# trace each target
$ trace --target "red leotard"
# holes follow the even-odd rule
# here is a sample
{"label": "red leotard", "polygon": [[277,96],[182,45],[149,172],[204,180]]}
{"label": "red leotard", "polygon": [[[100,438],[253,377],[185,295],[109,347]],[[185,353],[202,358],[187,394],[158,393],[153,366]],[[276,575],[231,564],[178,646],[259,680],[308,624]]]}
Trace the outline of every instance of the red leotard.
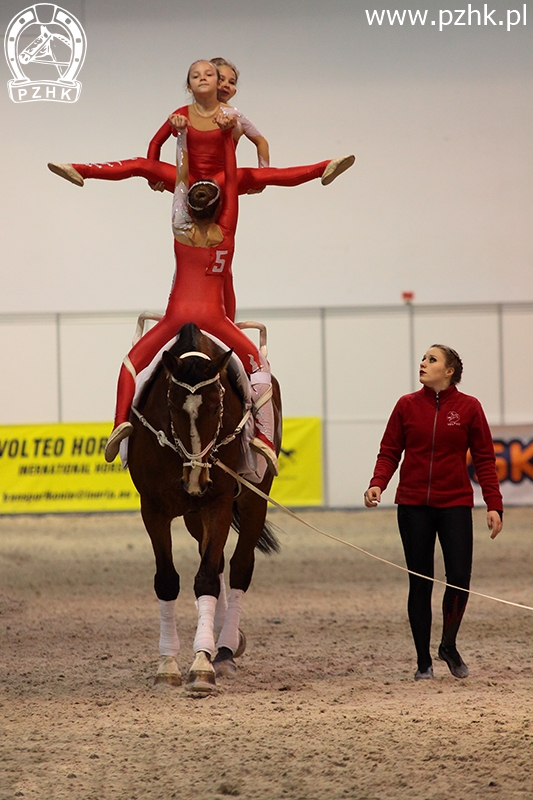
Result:
{"label": "red leotard", "polygon": [[[231,130],[223,133],[222,142],[225,158],[225,190],[223,198],[223,210],[218,222],[224,237],[221,243],[213,247],[198,247],[185,245],[175,240],[176,274],[164,317],[132,348],[128,355],[130,361],[137,373],[147,366],[160,349],[175,336],[180,327],[191,320],[202,329],[213,334],[234,350],[250,373],[260,368],[260,356],[253,342],[225,315],[225,283],[230,276],[238,214],[238,199],[236,183],[236,162]],[[132,375],[123,364],[119,377],[115,425],[128,420],[135,387]]]}
{"label": "red leotard", "polygon": [[[148,158],[138,158],[121,161],[92,164],[77,164],[72,165],[84,179],[88,178],[110,180],[121,180],[136,176],[145,178],[153,183],[163,181],[166,190],[173,192],[176,180],[176,166],[158,160],[161,146],[171,134],[172,128],[168,120],[159,130],[152,140],[148,150]],[[221,129],[210,131],[200,131],[191,126],[187,127],[187,143],[189,166],[189,185],[200,179],[215,179],[222,187],[224,182],[224,152]],[[246,167],[237,169],[237,186],[238,194],[245,194],[252,189],[261,189],[271,185],[284,186],[295,186],[322,176],[329,159],[315,164],[283,168],[258,168]],[[184,106],[173,112],[188,117],[188,106]],[[233,147],[237,145],[232,138]]]}

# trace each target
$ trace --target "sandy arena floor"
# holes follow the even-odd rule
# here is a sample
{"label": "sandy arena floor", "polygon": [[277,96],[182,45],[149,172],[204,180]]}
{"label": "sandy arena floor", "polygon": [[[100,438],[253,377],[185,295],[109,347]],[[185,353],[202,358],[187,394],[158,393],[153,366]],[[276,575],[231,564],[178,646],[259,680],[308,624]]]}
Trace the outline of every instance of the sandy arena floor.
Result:
{"label": "sandy arena floor", "polygon": [[[227,796],[250,800],[399,800],[508,800],[533,798],[533,613],[472,596],[458,643],[472,676],[462,681],[453,678],[443,662],[435,661],[435,681],[414,683],[415,658],[405,612],[407,575],[329,540],[274,511],[270,519],[281,528],[282,554],[268,558],[258,554],[255,577],[245,602],[242,625],[249,643],[235,680],[226,679],[218,696],[198,699],[181,689],[151,689],[157,661],[158,609],[152,587],[154,558],[139,515],[0,517],[1,733],[0,800],[193,800],[219,800]],[[473,589],[533,606],[532,509],[508,509],[501,537],[491,542],[481,512],[475,513],[476,535]],[[393,510],[370,512],[305,512],[303,516],[318,527],[398,563],[403,563]],[[194,544],[178,521],[175,525],[175,560],[183,582],[179,601],[182,673],[190,666],[195,614],[191,585],[197,562]],[[439,606],[442,588],[435,587],[435,646],[439,639]]]}

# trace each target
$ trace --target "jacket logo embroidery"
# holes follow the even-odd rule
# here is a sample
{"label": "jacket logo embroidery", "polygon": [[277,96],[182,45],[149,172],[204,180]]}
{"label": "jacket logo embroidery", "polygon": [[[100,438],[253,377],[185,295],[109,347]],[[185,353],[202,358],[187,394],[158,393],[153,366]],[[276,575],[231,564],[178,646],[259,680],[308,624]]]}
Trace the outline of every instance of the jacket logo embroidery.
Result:
{"label": "jacket logo embroidery", "polygon": [[447,422],[448,426],[460,426],[460,415],[454,411],[450,411],[447,415]]}

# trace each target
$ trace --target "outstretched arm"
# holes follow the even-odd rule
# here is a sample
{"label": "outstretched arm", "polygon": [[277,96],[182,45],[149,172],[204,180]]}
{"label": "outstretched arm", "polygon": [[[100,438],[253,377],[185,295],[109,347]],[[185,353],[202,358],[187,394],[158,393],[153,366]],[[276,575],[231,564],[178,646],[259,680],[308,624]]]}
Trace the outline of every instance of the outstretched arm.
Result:
{"label": "outstretched arm", "polygon": [[[260,168],[268,167],[270,163],[269,147],[268,142],[265,137],[260,135],[258,136],[246,136],[255,144],[257,151],[259,169]],[[263,192],[265,187],[254,189],[249,189],[246,194],[255,194]]]}
{"label": "outstretched arm", "polygon": [[239,112],[238,113],[239,124],[244,134],[257,148],[258,161],[258,165],[260,168],[269,166],[270,162],[269,145],[267,140],[249,119]]}
{"label": "outstretched arm", "polygon": [[176,156],[176,185],[182,181],[187,187],[189,186],[188,163],[187,132],[187,128],[189,124],[187,117],[177,114],[171,114],[168,119],[169,124],[177,139]]}
{"label": "outstretched arm", "polygon": [[266,138],[262,136],[254,137],[250,136],[249,138],[255,145],[257,150],[258,160],[258,166],[261,168],[270,166],[270,161],[269,146],[268,142]]}
{"label": "outstretched arm", "polygon": [[160,160],[161,147],[165,143],[172,133],[172,127],[167,119],[153,137],[150,142],[147,153],[147,159]]}
{"label": "outstretched arm", "polygon": [[[161,147],[171,134],[172,130],[167,120],[156,133],[150,142],[147,153],[147,159],[160,160]],[[155,191],[159,191],[163,192],[165,189],[164,183],[161,181],[154,183],[148,181],[150,188]]]}

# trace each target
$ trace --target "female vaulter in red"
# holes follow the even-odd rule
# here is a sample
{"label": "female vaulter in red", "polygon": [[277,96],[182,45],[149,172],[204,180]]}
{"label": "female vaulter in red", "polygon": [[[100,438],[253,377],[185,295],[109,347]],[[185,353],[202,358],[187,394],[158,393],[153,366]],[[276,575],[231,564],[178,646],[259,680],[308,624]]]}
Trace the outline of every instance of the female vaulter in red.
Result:
{"label": "female vaulter in red", "polygon": [[[217,92],[219,77],[216,66],[208,61],[193,62],[187,77],[188,87],[196,102],[178,109],[173,114],[187,118],[189,169],[189,185],[200,179],[214,179],[222,186],[224,175],[224,163],[221,132],[215,122],[215,116],[221,111],[239,117],[239,111],[218,101]],[[176,166],[159,160],[161,146],[172,133],[172,125],[167,120],[152,139],[148,151],[148,157],[103,163],[48,164],[51,171],[82,187],[85,179],[121,180],[136,176],[145,178],[152,184],[163,183],[166,190],[173,192],[176,184]],[[354,163],[355,159],[353,155],[310,165],[282,168],[237,168],[238,195],[263,189],[267,186],[295,186],[320,177],[323,185],[327,185]]]}
{"label": "female vaulter in red", "polygon": [[[185,230],[174,228],[176,267],[175,278],[164,317],[130,350],[122,365],[118,380],[115,425],[105,449],[105,459],[112,462],[118,453],[120,444],[133,430],[129,417],[135,389],[135,377],[174,336],[183,324],[192,320],[200,328],[214,335],[236,352],[250,376],[254,401],[255,437],[251,443],[252,448],[264,456],[271,471],[277,474],[277,459],[273,444],[274,420],[271,398],[271,377],[268,363],[253,343],[226,315],[227,284],[231,282],[231,266],[233,257],[238,213],[236,162],[231,130],[236,121],[221,114],[216,121],[220,126],[225,160],[224,183],[224,196],[221,202],[221,188],[213,181],[196,181],[186,195],[187,209],[190,221]],[[176,190],[177,204],[181,201],[183,184],[179,182]],[[221,205],[223,210],[216,218]]]}

